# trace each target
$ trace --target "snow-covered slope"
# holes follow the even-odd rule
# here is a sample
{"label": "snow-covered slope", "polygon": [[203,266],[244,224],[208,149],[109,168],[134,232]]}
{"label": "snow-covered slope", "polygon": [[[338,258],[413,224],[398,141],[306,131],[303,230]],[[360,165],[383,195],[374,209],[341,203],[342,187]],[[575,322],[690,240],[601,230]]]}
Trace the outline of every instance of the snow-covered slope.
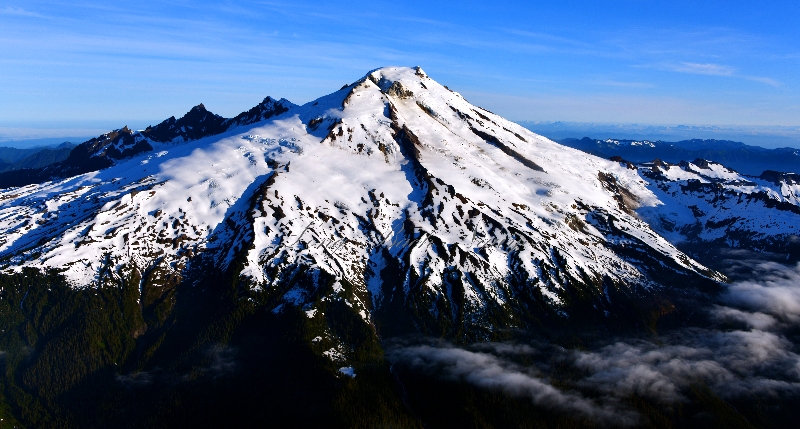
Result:
{"label": "snow-covered slope", "polygon": [[699,159],[692,162],[683,162],[678,165],[672,165],[661,162],[645,164],[639,167],[643,177],[652,183],[650,187],[662,203],[640,209],[640,213],[663,235],[673,242],[717,243],[736,248],[784,253],[796,253],[800,239],[800,177],[796,174],[767,171],[758,177],[742,175],[718,163]]}
{"label": "snow-covered slope", "polygon": [[[5,271],[30,267],[59,269],[77,288],[116,278],[166,279],[178,282],[188,263],[211,263],[238,276],[254,296],[270,296],[274,313],[299,306],[310,319],[326,317],[325,309],[334,301],[345,304],[367,324],[373,324],[377,313],[392,314],[384,329],[405,323],[422,331],[453,336],[488,337],[496,329],[520,327],[545,317],[568,318],[581,312],[612,313],[629,299],[675,284],[720,281],[722,277],[684,255],[637,217],[634,210],[659,205],[658,199],[635,170],[557,144],[472,104],[415,68],[381,68],[338,91],[301,106],[284,103],[286,110],[266,119],[256,111],[217,134],[190,141],[175,133],[176,120],[166,121],[164,138],[143,137],[152,148],[102,170],[43,184],[0,190],[0,256]],[[319,349],[332,359],[345,359],[349,350],[320,327]]]}
{"label": "snow-covered slope", "polygon": [[234,118],[226,119],[210,112],[201,104],[194,107],[181,118],[172,117],[154,126],[148,126],[145,130],[134,132],[126,126],[89,140],[73,148],[66,160],[48,165],[42,168],[0,173],[0,188],[14,187],[42,183],[100,170],[116,164],[121,160],[153,150],[153,143],[176,143],[192,141],[220,134],[230,129],[256,123],[287,111],[293,104],[284,99],[275,100],[267,96],[261,103],[249,110],[238,115]]}

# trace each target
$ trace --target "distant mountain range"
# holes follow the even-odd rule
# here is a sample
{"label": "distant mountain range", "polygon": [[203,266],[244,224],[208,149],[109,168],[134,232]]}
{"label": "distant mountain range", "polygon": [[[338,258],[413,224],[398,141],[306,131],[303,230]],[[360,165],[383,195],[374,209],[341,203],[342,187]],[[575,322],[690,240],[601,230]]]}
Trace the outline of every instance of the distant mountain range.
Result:
{"label": "distant mountain range", "polygon": [[67,159],[75,144],[68,142],[64,142],[56,146],[49,146],[23,149],[10,147],[0,147],[0,172],[11,171],[25,169],[37,169]]}
{"label": "distant mountain range", "polygon": [[519,121],[518,123],[537,134],[545,136],[555,141],[562,139],[583,137],[588,136],[601,140],[609,139],[642,140],[673,142],[694,139],[709,139],[733,141],[767,148],[790,147],[800,147],[800,126],[763,126],[741,125],[667,125],[594,123],[559,121],[554,122],[544,121]]}
{"label": "distant mountain range", "polygon": [[800,173],[800,149],[788,148],[769,149],[728,140],[710,140],[693,139],[674,142],[644,140],[608,139],[602,140],[585,137],[580,139],[574,138],[555,140],[564,145],[605,158],[618,156],[629,162],[636,163],[650,162],[656,159],[675,164],[685,161],[701,159],[717,162],[746,175],[758,176],[767,170]]}

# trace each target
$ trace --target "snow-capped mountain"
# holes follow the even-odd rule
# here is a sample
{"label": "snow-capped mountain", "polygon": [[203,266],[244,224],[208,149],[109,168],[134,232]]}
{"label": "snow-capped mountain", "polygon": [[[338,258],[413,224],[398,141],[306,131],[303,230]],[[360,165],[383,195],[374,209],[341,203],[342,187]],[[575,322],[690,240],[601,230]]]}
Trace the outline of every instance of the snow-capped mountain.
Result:
{"label": "snow-capped mountain", "polygon": [[797,259],[800,255],[800,175],[767,170],[758,177],[743,175],[718,163],[698,159],[692,162],[669,164],[658,160],[638,166],[642,177],[649,181],[651,189],[661,203],[654,206],[641,208],[639,212],[660,234],[673,242],[684,242],[692,244],[720,246],[786,254],[788,259]]}
{"label": "snow-capped mountain", "polygon": [[[491,338],[495,331],[576,318],[602,321],[630,311],[635,302],[678,287],[712,287],[725,278],[683,254],[635,213],[661,213],[666,194],[659,181],[617,162],[605,160],[552,142],[475,105],[428,77],[420,68],[379,68],[351,85],[302,106],[272,99],[228,121],[197,106],[181,119],[172,118],[138,133],[124,128],[83,144],[75,154],[83,163],[62,165],[36,176],[55,180],[0,190],[0,259],[5,272],[29,268],[57,270],[77,288],[137,280],[143,297],[148,286],[179,283],[189,267],[204,264],[237,277],[246,298],[277,313],[299,309],[316,325],[315,348],[333,361],[345,361],[352,350],[338,339],[329,319],[334,305],[345,305],[362,323],[386,334],[414,331],[467,339]],[[669,305],[655,299],[647,311],[664,312]]]}

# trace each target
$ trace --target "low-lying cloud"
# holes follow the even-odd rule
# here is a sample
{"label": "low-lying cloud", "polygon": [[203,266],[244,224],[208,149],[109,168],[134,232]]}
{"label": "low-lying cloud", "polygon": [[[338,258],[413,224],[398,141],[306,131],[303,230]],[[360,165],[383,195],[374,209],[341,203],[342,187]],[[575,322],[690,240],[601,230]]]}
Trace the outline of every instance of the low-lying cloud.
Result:
{"label": "low-lying cloud", "polygon": [[[588,350],[569,350],[546,344],[485,343],[462,348],[446,343],[431,345],[397,346],[389,349],[390,359],[413,368],[519,397],[529,397],[535,405],[579,414],[606,424],[629,426],[637,424],[642,417],[624,401],[633,396],[644,397],[665,405],[686,401],[693,386],[706,385],[725,400],[752,396],[775,397],[800,394],[800,356],[790,334],[800,328],[800,265],[789,267],[772,262],[760,262],[752,265],[753,279],[732,284],[721,297],[717,305],[707,309],[716,326],[687,328],[670,332],[653,341],[624,339]],[[570,391],[559,390],[548,380],[558,374],[551,373],[547,362],[558,362],[575,368],[583,376],[571,384]],[[535,362],[524,366],[517,363],[520,354]]]}
{"label": "low-lying cloud", "polygon": [[177,385],[177,384],[207,379],[214,379],[228,375],[236,371],[238,367],[235,357],[239,349],[223,344],[215,344],[206,348],[202,353],[202,362],[187,372],[182,374],[163,370],[157,367],[148,371],[139,371],[126,374],[117,374],[114,379],[119,383],[130,388],[140,388],[158,384]]}
{"label": "low-lying cloud", "polygon": [[665,344],[620,342],[589,352],[574,352],[570,362],[591,375],[578,382],[582,387],[621,397],[636,395],[667,403],[685,400],[684,394],[693,384],[706,383],[718,396],[730,398],[742,395],[761,394],[775,395],[787,391],[800,392],[798,365],[800,357],[791,351],[792,343],[773,333],[755,330],[747,331],[718,332],[692,329],[666,339]]}
{"label": "low-lying cloud", "polygon": [[[442,344],[438,347],[434,346],[422,345],[391,349],[390,359],[404,362],[417,370],[440,373],[449,378],[462,380],[480,387],[499,390],[514,396],[527,397],[536,405],[567,412],[575,412],[598,421],[613,422],[628,426],[638,422],[638,416],[628,411],[620,412],[619,407],[608,403],[599,403],[585,398],[574,392],[564,392],[554,387],[533,368],[525,368],[487,352],[473,351]],[[512,345],[502,345],[497,351],[520,351]]]}
{"label": "low-lying cloud", "polygon": [[774,262],[764,262],[755,267],[755,271],[760,275],[757,280],[739,282],[730,286],[724,299],[727,304],[750,311],[770,315],[785,323],[796,324],[800,321],[800,264],[794,269],[788,269],[781,265]]}

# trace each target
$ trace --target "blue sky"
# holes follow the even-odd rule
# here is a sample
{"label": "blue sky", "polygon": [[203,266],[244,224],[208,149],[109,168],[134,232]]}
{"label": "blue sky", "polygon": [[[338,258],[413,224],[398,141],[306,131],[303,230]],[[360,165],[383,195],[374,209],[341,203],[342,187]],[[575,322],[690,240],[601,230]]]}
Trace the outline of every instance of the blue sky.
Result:
{"label": "blue sky", "polygon": [[449,1],[237,2],[171,1],[61,2],[0,0],[0,128],[22,130],[86,131],[128,125],[139,128],[173,115],[179,116],[198,103],[226,117],[255,106],[266,94],[302,103],[335,90],[381,65],[421,65],[432,78],[462,93],[468,100],[513,120],[706,125],[800,125],[800,1],[647,1],[643,0],[591,1]]}

